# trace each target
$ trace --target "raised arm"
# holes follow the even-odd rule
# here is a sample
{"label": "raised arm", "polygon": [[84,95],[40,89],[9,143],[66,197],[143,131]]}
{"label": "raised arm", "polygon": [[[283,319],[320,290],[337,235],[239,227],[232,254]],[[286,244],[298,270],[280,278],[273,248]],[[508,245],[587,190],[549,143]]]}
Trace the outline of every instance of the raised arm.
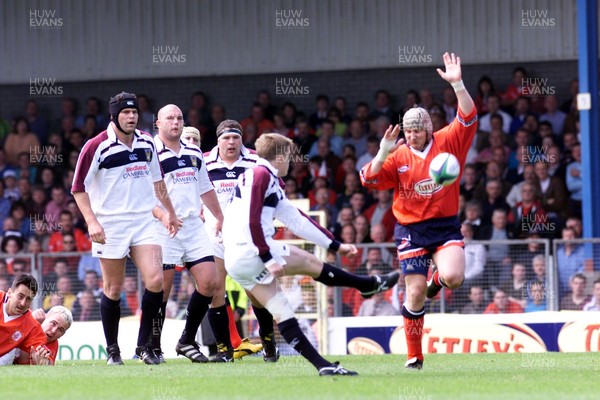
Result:
{"label": "raised arm", "polygon": [[466,89],[463,83],[460,57],[457,56],[453,53],[449,54],[447,51],[443,56],[443,59],[446,71],[445,72],[438,68],[437,71],[442,78],[451,84],[457,96],[459,109],[466,115],[470,114],[475,107],[473,100]]}

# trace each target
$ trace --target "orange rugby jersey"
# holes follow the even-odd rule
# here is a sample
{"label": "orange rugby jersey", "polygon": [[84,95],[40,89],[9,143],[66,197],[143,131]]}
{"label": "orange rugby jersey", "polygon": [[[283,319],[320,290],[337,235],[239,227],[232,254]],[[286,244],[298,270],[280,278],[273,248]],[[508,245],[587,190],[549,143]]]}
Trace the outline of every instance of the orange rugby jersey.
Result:
{"label": "orange rugby jersey", "polygon": [[29,353],[31,346],[35,347],[46,344],[47,338],[40,325],[33,317],[29,310],[24,314],[16,318],[7,320],[7,316],[5,310],[5,304],[8,299],[5,292],[0,291],[0,304],[2,307],[0,314],[0,356],[4,355],[15,348],[19,348],[21,350]]}
{"label": "orange rugby jersey", "polygon": [[[451,124],[434,133],[433,138],[424,151],[420,152],[412,149],[407,145],[400,146],[396,151],[387,157],[380,172],[376,174],[371,172],[371,162],[364,166],[361,171],[361,180],[364,186],[368,188],[381,190],[394,188],[393,212],[398,222],[403,225],[411,224],[431,219],[455,216],[458,214],[460,182],[467,154],[477,128],[477,113],[475,109],[467,116],[460,109],[457,116]],[[444,186],[435,184],[429,176],[429,165],[435,156],[444,152],[455,154],[460,163],[462,169],[459,177],[452,185]]]}

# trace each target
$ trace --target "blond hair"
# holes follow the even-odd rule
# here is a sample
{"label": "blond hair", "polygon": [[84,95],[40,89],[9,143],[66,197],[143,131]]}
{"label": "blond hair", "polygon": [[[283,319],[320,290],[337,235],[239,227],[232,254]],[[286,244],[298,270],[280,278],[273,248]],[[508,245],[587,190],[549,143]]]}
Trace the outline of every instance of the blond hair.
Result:
{"label": "blond hair", "polygon": [[269,161],[275,160],[278,155],[289,155],[291,151],[293,144],[292,140],[278,133],[264,133],[256,140],[255,144],[256,150],[259,156]]}

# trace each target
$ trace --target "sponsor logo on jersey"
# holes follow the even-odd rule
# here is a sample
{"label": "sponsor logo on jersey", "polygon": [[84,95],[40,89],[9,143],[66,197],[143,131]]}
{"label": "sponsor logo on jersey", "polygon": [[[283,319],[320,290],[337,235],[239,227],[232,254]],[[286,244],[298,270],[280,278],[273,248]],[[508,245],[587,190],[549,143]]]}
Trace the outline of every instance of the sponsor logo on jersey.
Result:
{"label": "sponsor logo on jersey", "polygon": [[267,269],[263,269],[263,270],[260,274],[255,277],[255,281],[260,282],[267,276],[268,272],[268,270]]}
{"label": "sponsor logo on jersey", "polygon": [[129,159],[132,161],[137,161],[138,159],[137,155],[134,153],[129,155]]}
{"label": "sponsor logo on jersey", "polygon": [[398,249],[398,251],[402,250],[407,247],[410,246],[411,242],[411,238],[410,235],[406,238],[402,238],[400,244],[397,249]]}
{"label": "sponsor logo on jersey", "polygon": [[123,175],[123,179],[133,179],[146,176],[150,174],[150,172],[148,169],[147,165],[136,165],[138,166],[127,167],[125,172]]}
{"label": "sponsor logo on jersey", "polygon": [[11,338],[14,342],[17,342],[21,340],[23,336],[23,335],[20,330],[16,330],[13,334]]}
{"label": "sponsor logo on jersey", "polygon": [[182,160],[178,160],[178,166],[182,167],[186,165],[186,164],[185,160],[181,159]]}
{"label": "sponsor logo on jersey", "polygon": [[229,178],[236,178],[236,172],[234,171],[229,171],[226,173],[226,177]]}
{"label": "sponsor logo on jersey", "polygon": [[439,191],[443,188],[443,186],[434,182],[431,178],[428,178],[423,180],[416,183],[414,187],[414,191],[419,194],[426,196],[430,195]]}
{"label": "sponsor logo on jersey", "polygon": [[409,166],[408,165],[404,165],[400,167],[397,170],[399,174],[401,174],[407,172],[409,170]]}

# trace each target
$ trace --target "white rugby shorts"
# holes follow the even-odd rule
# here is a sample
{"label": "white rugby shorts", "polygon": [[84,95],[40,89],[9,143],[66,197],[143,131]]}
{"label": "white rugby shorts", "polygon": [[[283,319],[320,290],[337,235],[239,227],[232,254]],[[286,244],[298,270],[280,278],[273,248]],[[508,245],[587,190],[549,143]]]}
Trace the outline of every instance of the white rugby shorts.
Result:
{"label": "white rugby shorts", "polygon": [[159,245],[156,229],[155,219],[150,211],[149,213],[139,214],[129,218],[117,217],[99,217],[98,220],[104,229],[106,240],[106,244],[101,244],[92,242],[92,257],[111,259],[121,259],[129,255],[131,246],[144,245]]}
{"label": "white rugby shorts", "polygon": [[175,237],[169,239],[169,234],[167,230],[160,221],[156,220],[159,241],[162,248],[163,260],[163,264],[185,265],[183,263],[199,260],[206,257],[213,256],[213,247],[206,231],[203,226],[204,224],[199,216],[191,216],[183,220],[183,225],[180,229]]}

